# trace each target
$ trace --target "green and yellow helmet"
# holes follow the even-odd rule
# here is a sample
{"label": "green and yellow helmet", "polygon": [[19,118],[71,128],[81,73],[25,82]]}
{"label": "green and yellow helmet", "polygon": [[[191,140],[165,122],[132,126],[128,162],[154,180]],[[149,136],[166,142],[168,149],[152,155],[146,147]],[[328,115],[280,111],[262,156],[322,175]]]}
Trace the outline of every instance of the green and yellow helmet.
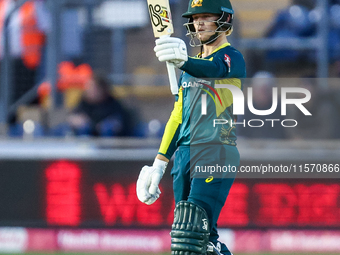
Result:
{"label": "green and yellow helmet", "polygon": [[234,12],[232,8],[232,6],[229,0],[190,0],[188,8],[188,10],[186,13],[182,14],[182,17],[189,18],[191,18],[192,15],[197,14],[207,13],[216,14],[221,14],[222,16],[223,12],[225,12],[231,14],[235,13]]}
{"label": "green and yellow helmet", "polygon": [[[217,39],[217,34],[225,32],[229,35],[232,31],[232,26],[233,16],[234,12],[230,0],[190,0],[187,12],[186,12],[181,16],[190,20],[184,24],[188,31],[187,35],[191,37],[191,41],[190,46],[199,46],[203,44],[209,44]],[[215,30],[216,34],[208,42],[202,42],[198,45],[194,42],[197,34],[193,24],[193,20],[192,16],[195,14],[202,14],[204,13],[208,13],[212,14],[221,15],[220,18],[216,20],[217,29]]]}

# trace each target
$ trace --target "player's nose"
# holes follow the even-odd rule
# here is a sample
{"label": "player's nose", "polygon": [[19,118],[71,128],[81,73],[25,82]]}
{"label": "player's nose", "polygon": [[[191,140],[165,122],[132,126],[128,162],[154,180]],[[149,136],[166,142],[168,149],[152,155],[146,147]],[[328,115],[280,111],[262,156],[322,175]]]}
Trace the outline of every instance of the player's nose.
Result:
{"label": "player's nose", "polygon": [[199,25],[203,25],[204,23],[203,19],[200,17],[198,17],[194,19],[194,23],[195,23]]}
{"label": "player's nose", "polygon": [[197,29],[198,30],[202,29],[202,26],[204,26],[204,21],[202,20],[199,20],[195,21],[195,22]]}

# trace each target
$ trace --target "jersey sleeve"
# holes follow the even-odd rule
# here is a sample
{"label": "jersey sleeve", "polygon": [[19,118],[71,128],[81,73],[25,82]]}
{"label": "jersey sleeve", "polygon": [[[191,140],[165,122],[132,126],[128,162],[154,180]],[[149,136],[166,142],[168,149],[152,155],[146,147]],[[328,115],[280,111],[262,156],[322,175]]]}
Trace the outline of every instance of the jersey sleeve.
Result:
{"label": "jersey sleeve", "polygon": [[242,54],[235,50],[228,50],[230,51],[223,50],[219,50],[214,56],[209,59],[205,59],[195,58],[189,57],[188,61],[180,68],[196,78],[245,78],[245,62]]}
{"label": "jersey sleeve", "polygon": [[180,87],[179,92],[179,93],[176,97],[176,101],[174,105],[174,108],[168,121],[165,128],[158,154],[160,154],[164,156],[169,159],[171,158],[175,151],[176,151],[177,147],[176,143],[178,139],[180,130],[180,126],[182,123],[182,100],[183,96],[182,94],[182,90]]}

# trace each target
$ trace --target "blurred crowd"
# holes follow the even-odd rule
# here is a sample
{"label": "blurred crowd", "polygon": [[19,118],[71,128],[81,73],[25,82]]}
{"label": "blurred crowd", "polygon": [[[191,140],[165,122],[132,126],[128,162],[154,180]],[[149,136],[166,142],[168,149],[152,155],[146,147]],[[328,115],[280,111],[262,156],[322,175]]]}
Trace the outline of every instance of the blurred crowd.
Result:
{"label": "blurred crowd", "polygon": [[[11,98],[15,101],[19,99],[37,83],[42,79],[44,70],[43,70],[45,59],[44,61],[46,41],[46,35],[49,28],[49,15],[44,1],[32,1],[25,4],[18,10],[14,12],[9,20],[8,27],[8,38],[9,54],[12,62],[13,68],[12,76],[14,89],[13,88]],[[18,2],[18,0],[0,0],[0,64],[2,64],[5,51],[5,22],[7,17]]]}
{"label": "blurred crowd", "polygon": [[[59,137],[74,136],[91,136],[104,137],[127,136],[139,136],[144,137],[160,135],[165,125],[164,121],[153,120],[149,122],[139,118],[138,108],[129,106],[115,95],[114,87],[107,74],[97,69],[80,56],[80,52],[85,50],[82,42],[84,34],[79,23],[79,17],[76,11],[71,9],[62,15],[62,35],[61,46],[63,53],[63,61],[58,68],[58,90],[63,98],[65,110],[60,120],[53,122],[53,118],[57,118],[57,113],[49,117],[53,125],[46,123],[44,112],[48,112],[51,94],[51,87],[46,78],[46,46],[47,34],[51,28],[51,18],[45,0],[28,1],[13,14],[8,25],[10,31],[8,40],[10,48],[10,57],[13,64],[11,102],[16,102],[32,90],[34,96],[25,101],[24,107],[19,107],[17,112],[9,116],[10,127],[8,134],[13,137],[21,137],[29,131],[32,136],[55,136]],[[314,115],[306,117],[297,107],[289,106],[287,110],[287,116],[281,116],[281,104],[279,99],[277,109],[269,118],[274,119],[295,119],[299,124],[294,128],[286,128],[279,124],[274,127],[266,125],[260,128],[238,125],[238,132],[241,137],[261,139],[325,139],[340,138],[337,128],[340,123],[340,98],[338,90],[322,90],[314,74],[301,75],[298,83],[293,86],[307,88],[312,93],[312,99],[304,106]],[[317,35],[317,24],[321,21],[315,0],[293,0],[291,6],[278,12],[264,36],[270,38],[307,38]],[[274,73],[260,71],[245,83],[244,92],[249,87],[253,88],[252,102],[255,109],[262,110],[270,109],[272,105],[272,89],[280,86]],[[329,12],[330,18],[329,49],[330,57],[340,77],[340,0],[331,0]],[[316,62],[315,51],[274,50],[266,52],[265,61],[286,61],[295,62],[303,59],[310,62]],[[0,0],[0,66],[3,65],[4,50],[5,18],[18,0]],[[246,106],[246,114],[237,121],[255,119],[266,120],[267,116],[254,116]],[[27,129],[27,119],[34,119],[34,128]],[[172,4],[178,3],[174,0]]]}
{"label": "blurred crowd", "polygon": [[[321,15],[320,10],[317,6],[317,0],[292,0],[291,6],[279,11],[272,23],[265,36],[269,38],[278,38],[283,40],[289,38],[304,38],[313,37],[317,35],[318,24],[323,24],[326,22],[321,19]],[[332,62],[339,61],[340,57],[340,0],[330,0],[329,14],[329,29],[328,46],[330,59]],[[267,52],[266,60],[271,61],[275,60],[286,61],[296,61],[303,60],[306,62],[310,62],[315,63],[316,59],[316,55],[315,51],[305,52],[307,51],[279,50]]]}

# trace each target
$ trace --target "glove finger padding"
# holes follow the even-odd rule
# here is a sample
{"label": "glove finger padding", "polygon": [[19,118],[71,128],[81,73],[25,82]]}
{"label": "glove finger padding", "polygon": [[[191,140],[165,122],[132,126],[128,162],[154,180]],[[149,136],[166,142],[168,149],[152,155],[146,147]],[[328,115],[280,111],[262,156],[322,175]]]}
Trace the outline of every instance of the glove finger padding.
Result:
{"label": "glove finger padding", "polygon": [[148,205],[150,205],[154,203],[159,197],[161,193],[162,192],[158,189],[160,188],[157,188],[157,191],[155,195],[151,195],[144,203]]}
{"label": "glove finger padding", "polygon": [[154,49],[158,58],[160,62],[164,62],[167,61],[172,63],[179,68],[187,61],[188,61],[188,55],[186,45],[183,40],[182,40],[178,38],[174,38],[168,37],[170,38],[165,38],[157,39],[156,41],[156,45]]}
{"label": "glove finger padding", "polygon": [[161,50],[157,52],[156,51],[156,55],[158,58],[165,55],[172,55],[174,59],[176,57],[175,52],[175,50],[173,49],[164,49],[162,50]]}
{"label": "glove finger padding", "polygon": [[210,231],[207,213],[203,208],[193,203],[186,201],[180,201],[176,206],[174,214],[174,223],[172,224],[171,239],[171,254],[176,255],[183,254],[188,255],[201,254],[205,254],[209,240]]}
{"label": "glove finger padding", "polygon": [[177,48],[181,45],[178,43],[165,43],[167,44],[157,45],[154,47],[154,52],[156,52],[156,53],[164,50]]}
{"label": "glove finger padding", "polygon": [[179,44],[184,41],[179,38],[173,37],[163,37],[155,40],[156,45],[160,45],[164,44],[173,43]]}
{"label": "glove finger padding", "polygon": [[161,179],[163,175],[163,173],[161,172],[155,172],[151,177],[151,183],[149,189],[149,194],[152,195],[156,195],[158,191],[159,192],[158,196],[159,194],[160,196],[160,190],[158,186]]}
{"label": "glove finger padding", "polygon": [[148,188],[150,180],[149,175],[150,177],[150,167],[148,166],[144,166],[141,171],[138,178],[137,183],[136,190],[138,199],[143,203],[147,201],[151,196],[148,191]]}
{"label": "glove finger padding", "polygon": [[173,52],[173,54],[163,55],[158,57],[158,58],[160,62],[164,62],[169,61],[174,63],[181,62],[181,60],[176,60],[176,56]]}

